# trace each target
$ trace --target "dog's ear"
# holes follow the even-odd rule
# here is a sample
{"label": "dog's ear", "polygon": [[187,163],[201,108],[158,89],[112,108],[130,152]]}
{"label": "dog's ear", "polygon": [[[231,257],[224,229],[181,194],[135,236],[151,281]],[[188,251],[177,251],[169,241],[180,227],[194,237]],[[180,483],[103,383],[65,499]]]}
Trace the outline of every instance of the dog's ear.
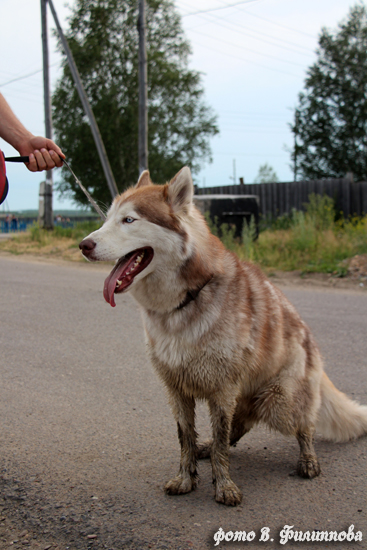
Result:
{"label": "dog's ear", "polygon": [[169,183],[167,189],[167,195],[168,201],[173,208],[174,212],[187,211],[188,208],[192,201],[194,189],[191,174],[189,167],[183,167]]}
{"label": "dog's ear", "polygon": [[139,188],[144,187],[150,185],[152,185],[152,182],[150,178],[150,174],[148,170],[146,170],[142,172],[136,185],[135,188]]}

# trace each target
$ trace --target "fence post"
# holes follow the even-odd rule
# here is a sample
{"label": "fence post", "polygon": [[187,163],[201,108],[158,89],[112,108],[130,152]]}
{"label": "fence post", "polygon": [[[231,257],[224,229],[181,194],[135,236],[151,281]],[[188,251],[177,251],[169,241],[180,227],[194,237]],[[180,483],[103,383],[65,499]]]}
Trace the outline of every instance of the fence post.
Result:
{"label": "fence post", "polygon": [[360,181],[361,189],[361,214],[363,215],[367,215],[367,182],[365,181],[361,182]]}
{"label": "fence post", "polygon": [[38,221],[41,228],[47,229],[53,226],[53,221],[52,198],[52,182],[44,181],[40,183],[39,194],[39,216]]}

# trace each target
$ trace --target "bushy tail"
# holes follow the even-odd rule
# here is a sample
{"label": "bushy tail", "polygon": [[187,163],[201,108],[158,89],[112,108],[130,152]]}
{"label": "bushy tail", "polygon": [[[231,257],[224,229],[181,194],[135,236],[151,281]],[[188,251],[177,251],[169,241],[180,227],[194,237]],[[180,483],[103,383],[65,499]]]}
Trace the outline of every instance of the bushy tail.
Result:
{"label": "bushy tail", "polygon": [[359,437],[367,433],[367,406],[362,406],[348,398],[345,394],[336,389],[324,372],[321,384],[321,404],[316,425],[316,430],[327,439],[336,442],[342,442]]}

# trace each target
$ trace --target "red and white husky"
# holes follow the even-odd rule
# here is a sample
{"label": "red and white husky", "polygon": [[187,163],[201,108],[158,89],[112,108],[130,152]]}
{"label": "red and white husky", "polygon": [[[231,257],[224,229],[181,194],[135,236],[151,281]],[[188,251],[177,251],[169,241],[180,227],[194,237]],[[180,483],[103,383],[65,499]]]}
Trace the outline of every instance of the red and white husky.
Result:
{"label": "red and white husky", "polygon": [[[259,268],[250,263],[242,262],[211,234],[203,217],[193,204],[193,185],[189,168],[185,167],[167,185],[153,185],[147,171],[142,174],[135,188],[130,189],[114,200],[103,226],[83,240],[80,247],[85,257],[92,261],[118,260],[104,284],[104,298],[115,307],[115,295],[129,290],[141,306],[150,358],[168,390],[181,446],[181,459],[178,475],[167,483],[165,488],[168,494],[188,493],[197,486],[197,458],[211,457],[216,501],[235,506],[241,501],[241,492],[231,479],[229,473],[229,446],[234,444],[259,421],[287,435],[295,435],[301,448],[296,472],[303,477],[311,478],[321,473],[313,445],[313,434],[315,429],[332,441],[344,441],[367,433],[367,407],[358,405],[336,389],[324,373],[320,353],[309,329],[282,293],[272,285]],[[213,440],[198,447],[195,429],[195,399],[206,399],[209,407],[213,430]]]}

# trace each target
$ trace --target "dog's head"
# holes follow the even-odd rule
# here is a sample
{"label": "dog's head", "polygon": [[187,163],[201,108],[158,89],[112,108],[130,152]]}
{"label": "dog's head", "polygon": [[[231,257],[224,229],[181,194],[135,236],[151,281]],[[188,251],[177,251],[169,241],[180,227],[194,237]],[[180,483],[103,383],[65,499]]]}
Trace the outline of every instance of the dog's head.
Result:
{"label": "dog's head", "polygon": [[114,294],[124,292],[156,270],[167,270],[176,269],[190,254],[188,223],[193,206],[193,185],[190,169],[185,167],[166,185],[155,185],[151,182],[148,170],[142,173],[136,186],[115,198],[107,215],[107,219],[100,229],[92,233],[81,242],[79,246],[84,256],[91,261],[118,261],[104,283],[104,297],[111,306],[115,306]]}

